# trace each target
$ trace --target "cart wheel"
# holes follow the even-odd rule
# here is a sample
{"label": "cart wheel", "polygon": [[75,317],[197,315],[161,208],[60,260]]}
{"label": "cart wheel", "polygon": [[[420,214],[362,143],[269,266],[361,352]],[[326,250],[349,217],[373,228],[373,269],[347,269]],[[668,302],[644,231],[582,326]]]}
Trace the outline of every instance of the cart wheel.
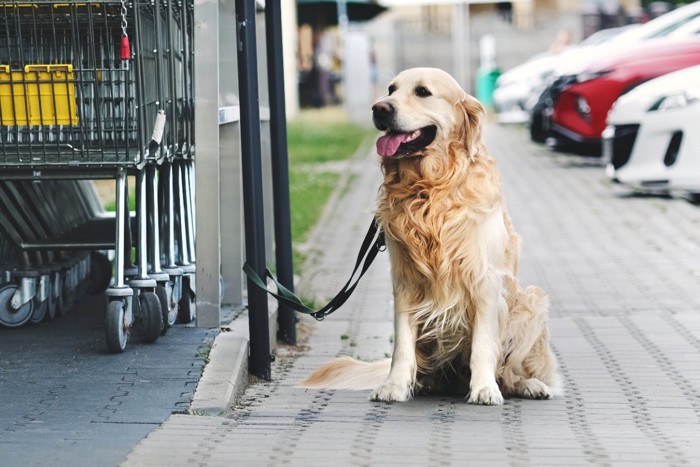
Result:
{"label": "cart wheel", "polygon": [[165,335],[170,327],[174,324],[176,319],[177,313],[176,309],[172,311],[170,309],[170,301],[165,287],[161,285],[158,285],[155,290],[155,292],[159,299],[162,313],[162,317],[163,327],[160,335]]}
{"label": "cart wheel", "polygon": [[139,298],[141,310],[141,320],[140,324],[141,336],[142,341],[148,343],[152,343],[156,341],[161,334],[163,327],[163,321],[161,307],[161,303],[156,293],[150,292],[143,292]]}
{"label": "cart wheel", "polygon": [[61,275],[61,291],[58,296],[58,304],[57,308],[56,313],[58,317],[63,317],[67,314],[74,304],[75,300],[75,290],[69,288],[67,284],[65,275]]}
{"label": "cart wheel", "polygon": [[90,274],[88,282],[88,291],[92,294],[98,294],[104,292],[109,287],[112,277],[112,264],[108,257],[101,253],[93,252],[91,255],[91,259]]}
{"label": "cart wheel", "polygon": [[48,309],[48,300],[45,300],[42,302],[37,301],[36,298],[32,300],[34,303],[34,310],[32,314],[30,319],[30,323],[37,324],[44,320],[45,316],[47,315]]}
{"label": "cart wheel", "polygon": [[106,314],[106,342],[109,351],[113,353],[121,353],[125,350],[129,335],[129,331],[130,323],[125,322],[126,313],[125,312],[125,303],[121,300],[113,300],[108,303]]}
{"label": "cart wheel", "polygon": [[57,307],[56,301],[50,292],[46,300],[47,306],[47,311],[44,317],[45,321],[50,321],[54,319],[56,315]]}
{"label": "cart wheel", "polygon": [[[66,315],[66,310],[62,310],[61,291],[63,287],[63,275],[60,273],[56,273],[55,277],[52,279],[52,283],[51,290],[50,294],[53,294],[54,290],[59,290],[58,295],[51,297],[54,307],[54,317],[60,318]],[[53,282],[56,281],[56,283]]]}
{"label": "cart wheel", "polygon": [[[85,278],[85,279],[78,282],[73,292],[74,293],[73,304],[76,302],[81,301],[86,294],[88,293],[90,284],[88,283],[89,277]],[[72,309],[72,304],[71,307]]]}
{"label": "cart wheel", "polygon": [[11,306],[11,300],[18,287],[13,284],[8,284],[0,288],[0,324],[9,327],[18,327],[24,324],[31,319],[34,309],[33,299],[23,305],[18,310],[14,310]]}
{"label": "cart wheel", "polygon": [[189,278],[183,276],[182,285],[182,295],[178,305],[178,311],[177,320],[181,323],[189,323],[193,321],[195,317],[194,297],[190,289]]}
{"label": "cart wheel", "polygon": [[63,307],[64,306],[61,299],[61,294],[59,294],[59,295],[55,300],[55,317],[57,318],[61,318],[67,315],[67,310],[64,310]]}

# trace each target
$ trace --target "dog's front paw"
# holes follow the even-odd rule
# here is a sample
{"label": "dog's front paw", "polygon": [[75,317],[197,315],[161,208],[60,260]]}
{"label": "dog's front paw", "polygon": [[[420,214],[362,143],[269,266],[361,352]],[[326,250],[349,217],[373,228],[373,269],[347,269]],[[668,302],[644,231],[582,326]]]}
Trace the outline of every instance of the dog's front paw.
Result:
{"label": "dog's front paw", "polygon": [[501,405],[504,401],[503,397],[496,383],[494,383],[478,387],[472,388],[467,402],[471,404],[488,405]]}
{"label": "dog's front paw", "polygon": [[399,384],[391,381],[387,381],[374,390],[370,396],[370,400],[375,401],[393,402],[394,401],[404,402],[410,399],[412,395],[412,391],[410,385],[406,384]]}
{"label": "dog's front paw", "polygon": [[552,397],[552,391],[546,384],[539,380],[531,377],[530,379],[519,381],[516,387],[518,393],[521,397],[531,399],[548,399]]}

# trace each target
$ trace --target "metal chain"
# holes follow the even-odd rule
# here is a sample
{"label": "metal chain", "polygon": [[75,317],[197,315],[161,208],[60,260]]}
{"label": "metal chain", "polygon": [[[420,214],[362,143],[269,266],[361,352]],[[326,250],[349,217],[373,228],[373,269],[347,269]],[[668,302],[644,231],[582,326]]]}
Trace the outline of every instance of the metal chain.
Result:
{"label": "metal chain", "polygon": [[122,33],[123,37],[127,37],[127,29],[128,25],[127,20],[127,11],[126,0],[121,0],[121,21]]}
{"label": "metal chain", "polygon": [[122,35],[119,55],[121,59],[123,68],[128,70],[129,66],[129,61],[131,57],[131,50],[128,37],[127,30],[128,25],[127,20],[127,9],[126,0],[121,0],[121,21]]}

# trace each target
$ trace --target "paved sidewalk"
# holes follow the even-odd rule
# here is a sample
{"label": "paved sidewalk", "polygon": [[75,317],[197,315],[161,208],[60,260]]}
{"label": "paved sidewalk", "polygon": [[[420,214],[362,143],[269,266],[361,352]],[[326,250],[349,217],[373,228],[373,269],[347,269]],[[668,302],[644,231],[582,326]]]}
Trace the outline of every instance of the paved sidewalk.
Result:
{"label": "paved sidewalk", "polygon": [[33,326],[28,325],[15,329],[0,329],[0,467],[48,466],[105,467],[117,465],[135,445],[173,413],[187,411],[203,370],[208,349],[216,334],[216,330],[196,328],[191,325],[176,325],[154,344],[143,344],[135,337],[129,342],[127,351],[121,354],[109,354],[106,348],[104,319],[106,302],[104,294],[86,296],[63,318]]}
{"label": "paved sidewalk", "polygon": [[[559,358],[567,395],[549,401],[509,400],[501,407],[471,406],[456,398],[419,398],[407,403],[369,403],[367,392],[301,390],[293,386],[319,364],[341,354],[376,360],[391,352],[392,318],[388,260],[381,254],[346,306],[319,324],[305,318],[300,328],[309,339],[297,349],[279,349],[271,382],[255,382],[244,392],[239,404],[225,416],[173,415],[134,449],[123,465],[390,466],[400,465],[541,466],[599,465],[604,466],[700,466],[700,209],[680,200],[627,196],[606,181],[601,166],[563,155],[556,156],[530,143],[521,128],[488,127],[487,142],[502,171],[511,217],[524,240],[520,282],[542,286],[552,297],[550,325],[553,346]],[[380,176],[374,156],[354,162],[348,186],[325,226],[315,237],[320,251],[311,280],[315,290],[331,295],[343,285],[371,216]]]}

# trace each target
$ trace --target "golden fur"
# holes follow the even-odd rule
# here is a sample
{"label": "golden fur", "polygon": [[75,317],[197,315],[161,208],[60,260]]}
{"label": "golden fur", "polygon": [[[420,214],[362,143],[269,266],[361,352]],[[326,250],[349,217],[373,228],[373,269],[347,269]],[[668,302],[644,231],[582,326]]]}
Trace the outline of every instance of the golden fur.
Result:
{"label": "golden fur", "polygon": [[[435,136],[427,146],[413,149],[410,142],[381,160],[384,179],[379,195],[377,219],[386,236],[391,265],[395,306],[395,342],[390,368],[387,362],[366,363],[344,358],[327,363],[302,382],[301,387],[359,389],[374,388],[371,399],[384,401],[407,400],[415,393],[447,392],[469,394],[468,402],[482,404],[500,404],[505,397],[549,398],[559,390],[556,360],[549,346],[547,325],[548,299],[542,290],[532,286],[523,290],[516,279],[520,242],[505,208],[499,173],[481,138],[483,107],[477,100],[465,93],[451,76],[438,69],[419,68],[403,71],[390,84],[390,93],[373,106],[376,127],[387,131],[386,141],[396,134],[409,135],[405,139],[427,134],[426,128],[435,127]],[[391,153],[394,149],[382,149],[377,151]]]}

